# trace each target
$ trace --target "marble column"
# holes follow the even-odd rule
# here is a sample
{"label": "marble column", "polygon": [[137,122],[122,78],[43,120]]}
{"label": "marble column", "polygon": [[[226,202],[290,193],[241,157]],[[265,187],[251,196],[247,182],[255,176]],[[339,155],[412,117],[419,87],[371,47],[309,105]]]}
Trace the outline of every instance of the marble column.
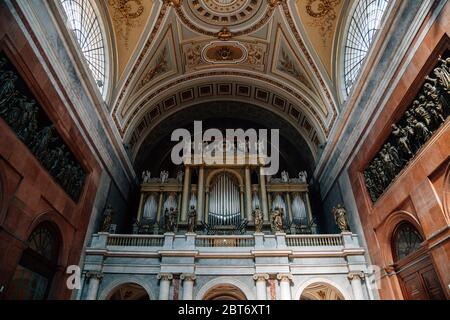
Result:
{"label": "marble column", "polygon": [[90,271],[86,273],[86,277],[89,278],[89,283],[88,292],[86,298],[88,300],[97,300],[97,296],[100,283],[100,282],[103,277],[103,273],[94,271]]}
{"label": "marble column", "polygon": [[193,300],[193,288],[196,277],[195,274],[182,274],[180,277],[181,280],[183,280],[183,286],[182,299],[185,300]]}
{"label": "marble column", "polygon": [[190,166],[186,165],[185,164],[185,169],[183,185],[182,199],[181,210],[181,222],[186,222],[187,220],[187,216],[189,197],[190,177]]}
{"label": "marble column", "polygon": [[142,218],[143,210],[144,195],[145,194],[141,192],[139,205],[138,210],[138,215],[136,221],[139,222],[140,222],[141,218]]}
{"label": "marble column", "polygon": [[266,176],[261,173],[263,173],[263,169],[261,166],[260,171],[260,183],[261,201],[261,205],[263,213],[264,221],[269,221],[269,214],[267,202],[267,196],[265,180],[266,182]]}
{"label": "marble column", "polygon": [[257,300],[267,300],[267,293],[266,282],[269,278],[269,275],[267,274],[255,274],[254,273],[253,278],[256,282],[256,296]]}
{"label": "marble column", "polygon": [[242,186],[240,186],[240,205],[241,217],[242,221],[245,217],[245,206],[246,208],[244,201],[244,187]]}
{"label": "marble column", "polygon": [[252,206],[251,201],[252,203],[251,184],[251,176],[250,167],[246,166],[248,167],[245,167],[245,189],[246,209],[246,216],[248,221],[253,221],[252,210]]}
{"label": "marble column", "polygon": [[205,202],[204,215],[204,219],[205,223],[208,223],[208,219],[209,203],[209,188],[207,187],[205,191]]}
{"label": "marble column", "polygon": [[291,300],[291,291],[290,284],[293,278],[291,274],[279,274],[278,273],[277,278],[280,282],[280,299],[283,300]]}
{"label": "marble column", "polygon": [[197,223],[201,223],[203,221],[204,213],[203,215],[204,209],[203,205],[204,193],[204,167],[200,165],[199,169],[198,180],[197,201]]}
{"label": "marble column", "polygon": [[352,289],[354,298],[354,300],[365,300],[362,287],[362,281],[364,278],[364,273],[362,272],[351,272],[348,274],[348,278],[351,284]]}
{"label": "marble column", "polygon": [[169,299],[169,295],[170,283],[173,278],[173,275],[169,273],[161,273],[157,275],[157,279],[161,280],[160,281],[159,301],[160,300],[167,300]]}
{"label": "marble column", "polygon": [[161,218],[163,202],[163,197],[164,193],[162,192],[160,192],[159,195],[158,205],[157,214],[157,221],[159,225],[159,223]]}
{"label": "marble column", "polygon": [[291,199],[290,194],[288,191],[285,195],[287,206],[289,221],[290,222],[292,222],[293,218],[292,211]]}

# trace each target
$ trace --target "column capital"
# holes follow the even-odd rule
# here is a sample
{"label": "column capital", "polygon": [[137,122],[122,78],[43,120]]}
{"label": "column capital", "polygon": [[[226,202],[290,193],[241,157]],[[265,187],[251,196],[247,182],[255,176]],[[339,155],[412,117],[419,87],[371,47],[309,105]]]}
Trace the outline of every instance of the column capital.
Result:
{"label": "column capital", "polygon": [[87,271],[86,273],[86,277],[89,278],[94,278],[100,280],[102,279],[104,275],[103,274],[101,271]]}
{"label": "column capital", "polygon": [[256,281],[265,281],[269,280],[269,274],[263,273],[257,273],[253,275],[253,279]]}
{"label": "column capital", "polygon": [[348,276],[347,276],[349,280],[355,280],[353,279],[357,280],[360,279],[358,280],[362,280],[366,277],[365,276],[364,272],[360,271],[358,272],[349,272]]}
{"label": "column capital", "polygon": [[180,277],[181,280],[188,281],[195,281],[196,279],[196,275],[194,274],[181,274]]}
{"label": "column capital", "polygon": [[285,273],[287,274],[277,274],[277,279],[281,281],[287,281],[289,282],[293,280],[293,276],[291,274]]}
{"label": "column capital", "polygon": [[157,279],[165,281],[169,281],[173,279],[173,274],[169,273],[160,273],[157,275]]}

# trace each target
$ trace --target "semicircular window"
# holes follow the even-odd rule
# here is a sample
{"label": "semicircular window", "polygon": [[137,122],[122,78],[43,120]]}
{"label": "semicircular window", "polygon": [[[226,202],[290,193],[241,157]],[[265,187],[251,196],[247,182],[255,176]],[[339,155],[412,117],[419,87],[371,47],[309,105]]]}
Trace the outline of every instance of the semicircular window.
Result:
{"label": "semicircular window", "polygon": [[60,0],[68,19],[69,27],[73,32],[77,40],[86,61],[90,69],[96,83],[102,95],[104,96],[105,90],[106,73],[105,58],[105,49],[104,40],[99,20],[92,5],[89,0]]}
{"label": "semicircular window", "polygon": [[344,60],[344,80],[345,92],[348,95],[352,86],[358,75],[361,67],[376,33],[380,28],[380,23],[389,0],[359,0],[352,14],[345,41]]}
{"label": "semicircular window", "polygon": [[399,260],[418,250],[423,242],[423,238],[416,228],[408,222],[403,222],[395,229],[393,240],[395,260]]}

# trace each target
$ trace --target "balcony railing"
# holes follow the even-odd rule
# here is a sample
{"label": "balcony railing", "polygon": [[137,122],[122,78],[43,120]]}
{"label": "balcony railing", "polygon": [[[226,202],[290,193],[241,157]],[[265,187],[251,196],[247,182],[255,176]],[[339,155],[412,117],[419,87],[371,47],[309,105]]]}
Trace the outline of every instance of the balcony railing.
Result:
{"label": "balcony railing", "polygon": [[127,235],[103,233],[94,234],[90,249],[117,250],[127,250],[126,247],[139,247],[146,251],[150,250],[145,248],[157,248],[167,250],[200,250],[203,248],[241,248],[240,251],[246,248],[250,250],[267,249],[279,249],[292,248],[298,251],[300,247],[307,251],[316,249],[321,250],[341,250],[347,248],[360,248],[356,234],[348,233],[320,235],[288,235],[281,233],[273,235],[257,233],[248,235],[200,235],[194,234],[176,235],[172,233],[167,233],[163,235]]}
{"label": "balcony railing", "polygon": [[198,247],[255,247],[255,240],[253,236],[197,236],[195,240],[195,245]]}
{"label": "balcony railing", "polygon": [[110,246],[151,246],[162,247],[164,243],[164,236],[160,235],[113,235],[108,235],[107,245]]}
{"label": "balcony railing", "polygon": [[341,235],[286,235],[286,245],[292,247],[298,247],[319,246],[343,246],[343,240]]}

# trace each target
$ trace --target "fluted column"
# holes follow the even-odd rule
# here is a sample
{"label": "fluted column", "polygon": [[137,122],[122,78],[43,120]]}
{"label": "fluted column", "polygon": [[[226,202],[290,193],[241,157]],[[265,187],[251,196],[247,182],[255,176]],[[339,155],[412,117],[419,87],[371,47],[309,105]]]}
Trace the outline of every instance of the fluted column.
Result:
{"label": "fluted column", "polygon": [[364,279],[364,273],[362,272],[352,272],[348,274],[348,278],[351,284],[352,289],[354,298],[356,300],[364,300],[364,296],[362,286],[362,279]]}
{"label": "fluted column", "polygon": [[203,214],[204,208],[203,204],[204,194],[204,167],[200,165],[199,169],[198,180],[197,201],[197,222],[199,223],[204,220],[203,219]]}
{"label": "fluted column", "polygon": [[193,288],[196,278],[195,274],[182,274],[180,277],[181,280],[183,280],[183,288],[182,299],[185,300],[193,300]]}
{"label": "fluted column", "polygon": [[257,300],[267,300],[267,293],[266,282],[269,278],[269,275],[267,274],[255,274],[254,273],[253,278],[256,282],[256,296]]}
{"label": "fluted column", "polygon": [[293,278],[291,274],[279,274],[278,273],[277,278],[280,282],[280,299],[283,300],[291,300],[291,292],[290,283]]}
{"label": "fluted column", "polygon": [[181,213],[181,221],[186,223],[187,219],[187,214],[189,197],[190,177],[190,167],[189,165],[185,165],[184,181],[183,188],[182,198]]}
{"label": "fluted column", "polygon": [[249,166],[245,167],[245,188],[246,208],[246,216],[248,221],[252,221],[253,220],[252,211],[252,207],[251,200],[252,202],[251,185],[251,174]]}
{"label": "fluted column", "polygon": [[100,272],[90,271],[86,273],[86,277],[89,278],[89,284],[88,291],[86,299],[89,300],[97,300],[97,296],[100,282],[104,275]]}
{"label": "fluted column", "polygon": [[267,196],[265,180],[265,175],[261,174],[263,173],[263,169],[261,166],[260,171],[260,184],[261,200],[261,204],[263,213],[264,221],[269,221],[269,213],[267,203]]}
{"label": "fluted column", "polygon": [[173,275],[169,273],[161,273],[157,275],[157,277],[160,281],[160,287],[159,296],[159,300],[167,300],[169,299],[169,295],[170,283],[173,278]]}

